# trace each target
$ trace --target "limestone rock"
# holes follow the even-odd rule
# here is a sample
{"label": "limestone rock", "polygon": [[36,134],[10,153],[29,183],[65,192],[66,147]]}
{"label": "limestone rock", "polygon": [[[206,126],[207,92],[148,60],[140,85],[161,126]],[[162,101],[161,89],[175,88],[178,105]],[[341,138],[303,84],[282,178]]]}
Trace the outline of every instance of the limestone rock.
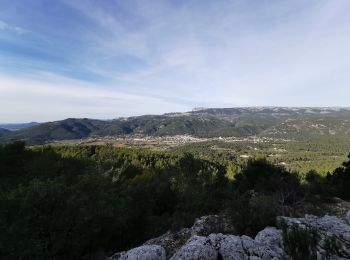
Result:
{"label": "limestone rock", "polygon": [[244,260],[247,258],[240,237],[231,235],[226,235],[228,236],[223,236],[220,238],[219,247],[219,253],[223,260],[224,259],[229,259]]}
{"label": "limestone rock", "polygon": [[210,239],[205,237],[199,236],[194,236],[188,240],[186,244],[179,249],[170,259],[171,260],[217,260],[218,256],[217,252],[211,243]]}
{"label": "limestone rock", "polygon": [[334,216],[330,216],[318,217],[310,215],[306,215],[305,218],[295,218],[279,217],[278,221],[280,224],[287,225],[287,232],[292,227],[305,230],[310,230],[317,233],[317,244],[315,249],[318,258],[323,259],[350,259],[350,226],[345,221]]}
{"label": "limestone rock", "polygon": [[130,250],[126,252],[124,252],[118,253],[107,259],[108,260],[166,260],[166,256],[165,251],[161,246],[155,245],[145,245]]}
{"label": "limestone rock", "polygon": [[256,242],[268,245],[272,249],[278,254],[281,255],[285,255],[283,248],[283,242],[282,231],[274,227],[268,227],[256,234],[255,240]]}
{"label": "limestone rock", "polygon": [[166,251],[167,258],[171,256],[181,247],[193,236],[207,236],[213,233],[235,234],[234,228],[227,218],[223,216],[217,215],[207,215],[209,216],[204,216],[195,220],[194,225],[190,228],[184,228],[177,232],[168,232],[156,238],[151,239],[144,243],[144,245],[159,245],[163,247]]}
{"label": "limestone rock", "polygon": [[179,248],[185,244],[187,240],[191,237],[191,234],[190,229],[186,228],[174,233],[168,232],[156,238],[151,239],[144,243],[144,245],[157,245],[161,246],[165,249],[167,257],[169,257],[173,255]]}
{"label": "limestone rock", "polygon": [[257,259],[283,259],[285,256],[284,252],[280,246],[282,239],[281,233],[276,229],[272,228],[268,228],[262,231],[257,235],[257,239],[253,239],[247,236],[241,236],[217,234],[212,234],[207,237],[194,236],[178,251],[174,255],[171,260],[183,259],[181,260],[200,259],[207,260],[214,259],[225,259],[229,260],[232,259],[236,260]]}
{"label": "limestone rock", "polygon": [[191,236],[197,235],[198,236],[207,236],[213,233],[233,234],[236,231],[230,222],[226,217],[217,215],[210,215],[208,216],[204,216],[200,218],[196,219],[194,225],[190,228]]}
{"label": "limestone rock", "polygon": [[[296,248],[295,242],[300,241],[293,239],[289,232],[310,232],[308,231],[317,232],[311,243],[307,245],[313,254],[315,259],[350,259],[350,210],[346,216],[346,220],[333,216],[316,217],[318,216],[307,215],[303,218],[278,217],[277,221],[282,230],[274,227],[268,227],[261,231],[253,238],[246,236],[238,236],[230,234],[223,234],[220,230],[227,232],[230,228],[234,233],[234,229],[217,216],[208,216],[197,219],[193,226],[174,233],[169,232],[157,238],[147,241],[143,246],[113,255],[109,260],[124,260],[128,259],[143,260],[162,260],[166,259],[177,260],[215,260],[219,259],[228,260],[264,260],[293,259],[287,253],[287,251],[293,254],[293,251],[289,251],[291,245]],[[288,234],[293,244],[288,244],[288,238],[285,245],[283,243],[283,235]],[[309,243],[307,239],[300,242],[303,243]],[[307,235],[310,233],[300,233]],[[305,244],[301,245],[305,248]]]}

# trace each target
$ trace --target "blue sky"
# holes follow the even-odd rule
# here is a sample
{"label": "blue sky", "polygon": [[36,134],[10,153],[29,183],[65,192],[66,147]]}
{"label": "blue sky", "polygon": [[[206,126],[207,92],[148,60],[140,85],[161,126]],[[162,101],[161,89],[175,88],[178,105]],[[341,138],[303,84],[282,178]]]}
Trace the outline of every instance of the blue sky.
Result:
{"label": "blue sky", "polygon": [[186,111],[196,107],[273,106],[350,106],[350,0],[239,0],[235,1],[183,0],[164,1],[132,0],[80,1],[64,0],[0,0],[0,122],[49,121],[72,117],[109,118],[145,114],[157,114],[174,111]]}

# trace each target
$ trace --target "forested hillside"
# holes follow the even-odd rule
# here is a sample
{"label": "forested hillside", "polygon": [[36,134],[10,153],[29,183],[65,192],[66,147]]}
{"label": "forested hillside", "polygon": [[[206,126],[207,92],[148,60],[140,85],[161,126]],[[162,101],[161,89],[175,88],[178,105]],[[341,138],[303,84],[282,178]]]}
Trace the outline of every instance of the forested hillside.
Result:
{"label": "forested hillside", "polygon": [[101,137],[139,134],[156,136],[179,135],[186,134],[201,137],[236,136],[240,137],[253,136],[266,136],[278,138],[294,138],[302,140],[317,137],[331,137],[348,138],[350,134],[350,110],[346,108],[280,108],[243,108],[209,109],[197,110],[185,113],[175,113],[160,115],[150,115],[117,119],[113,120],[69,119],[53,122],[45,123],[21,130],[9,132],[0,137],[0,142],[10,142],[14,140],[24,140],[29,144],[41,144],[59,140],[78,139],[90,137]]}
{"label": "forested hillside", "polygon": [[5,210],[0,210],[0,259],[95,259],[106,257],[114,252],[131,248],[170,229],[175,230],[191,225],[195,218],[203,215],[226,212],[239,234],[255,234],[265,226],[274,224],[276,215],[294,216],[302,213],[307,201],[316,206],[321,200],[330,200],[334,195],[344,199],[350,199],[350,166],[349,162],[324,177],[311,170],[303,181],[296,172],[292,172],[263,160],[250,160],[233,171],[225,161],[200,159],[188,153],[179,154],[175,153],[115,148],[109,145],[93,146],[40,146],[27,149],[22,142],[17,142],[0,147],[0,208]]}
{"label": "forested hillside", "polygon": [[9,133],[9,130],[2,128],[0,128],[0,137]]}

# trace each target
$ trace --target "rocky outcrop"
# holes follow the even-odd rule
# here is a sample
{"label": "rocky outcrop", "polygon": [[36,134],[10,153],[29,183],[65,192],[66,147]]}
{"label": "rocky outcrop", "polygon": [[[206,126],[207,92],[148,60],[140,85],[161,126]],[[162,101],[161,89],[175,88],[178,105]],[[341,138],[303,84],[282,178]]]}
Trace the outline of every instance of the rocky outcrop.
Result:
{"label": "rocky outcrop", "polygon": [[168,232],[156,238],[147,241],[144,245],[160,245],[165,249],[167,257],[171,256],[193,236],[207,236],[213,233],[235,234],[234,228],[230,222],[225,216],[215,215],[210,215],[208,216],[204,216],[195,220],[194,225],[190,228],[184,228],[177,232]]}
{"label": "rocky outcrop", "polygon": [[[272,227],[268,227],[261,231],[253,238],[246,236],[239,236],[217,232],[211,232],[214,230],[234,231],[227,221],[218,216],[209,216],[198,219],[195,223],[193,227],[182,230],[174,234],[169,232],[164,235],[146,242],[143,246],[124,252],[115,255],[109,260],[130,259],[138,259],[142,260],[155,259],[188,260],[194,260],[198,259],[207,260],[227,259],[231,260],[244,260],[249,259],[253,260],[286,259],[293,259],[293,257],[300,259],[350,259],[350,227],[349,223],[350,211],[346,214],[346,220],[331,216],[318,217],[307,214],[304,218],[297,218],[279,217],[277,221],[278,223],[278,228]],[[214,223],[210,228],[209,223]],[[222,221],[221,225],[217,221]]]}
{"label": "rocky outcrop", "polygon": [[160,246],[156,245],[145,245],[130,250],[126,252],[121,252],[114,255],[108,258],[107,260],[166,260],[166,256],[164,248]]}
{"label": "rocky outcrop", "polygon": [[[301,237],[301,234],[304,238],[304,243],[309,240],[309,251],[313,253],[315,258],[320,259],[350,259],[350,225],[345,221],[334,216],[330,216],[318,217],[310,215],[307,215],[303,218],[297,218],[279,217],[278,220],[279,224],[286,235],[285,243],[291,243],[295,244],[295,238]],[[347,217],[350,213],[350,210],[347,214]],[[294,245],[298,247],[298,244]],[[303,246],[301,243],[299,246]],[[287,241],[292,240],[294,241]]]}
{"label": "rocky outcrop", "polygon": [[[219,259],[235,259],[239,260],[252,259],[281,259],[285,257],[284,251],[283,251],[280,243],[281,239],[281,233],[277,229],[267,228],[260,232],[255,239],[247,236],[237,236],[231,235],[213,234],[209,236],[211,240],[215,243],[218,254]],[[270,238],[265,241],[260,239],[267,236]],[[278,243],[273,242],[278,240]],[[271,232],[273,229],[274,233]]]}
{"label": "rocky outcrop", "polygon": [[216,260],[218,255],[218,253],[216,249],[213,245],[211,240],[207,237],[198,236],[194,236],[188,240],[185,245],[178,250],[170,259],[170,260],[191,259],[201,259]]}

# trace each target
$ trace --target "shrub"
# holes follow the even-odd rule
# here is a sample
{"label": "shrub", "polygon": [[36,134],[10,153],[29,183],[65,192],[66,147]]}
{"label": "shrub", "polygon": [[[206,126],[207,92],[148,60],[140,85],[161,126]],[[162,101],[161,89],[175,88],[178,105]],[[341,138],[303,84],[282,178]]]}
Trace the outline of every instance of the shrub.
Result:
{"label": "shrub", "polygon": [[229,215],[232,222],[236,229],[239,234],[246,234],[254,236],[256,234],[261,230],[267,226],[272,226],[275,224],[275,220],[278,213],[276,205],[274,199],[270,196],[263,195],[250,197],[250,195],[246,194],[242,196],[236,195],[235,199],[232,200],[229,211]]}
{"label": "shrub", "polygon": [[286,215],[291,215],[298,201],[303,198],[304,194],[303,189],[298,176],[296,173],[287,171],[284,167],[275,165],[263,159],[257,160],[249,160],[240,173],[237,174],[234,183],[235,188],[239,191],[243,193],[249,190],[256,192],[259,194],[273,197],[276,207],[278,207],[279,214]]}
{"label": "shrub", "polygon": [[309,260],[316,259],[317,256],[316,247],[320,239],[318,232],[315,228],[301,227],[297,225],[293,225],[289,226],[284,222],[280,223],[282,231],[284,247],[287,253],[295,260]]}

